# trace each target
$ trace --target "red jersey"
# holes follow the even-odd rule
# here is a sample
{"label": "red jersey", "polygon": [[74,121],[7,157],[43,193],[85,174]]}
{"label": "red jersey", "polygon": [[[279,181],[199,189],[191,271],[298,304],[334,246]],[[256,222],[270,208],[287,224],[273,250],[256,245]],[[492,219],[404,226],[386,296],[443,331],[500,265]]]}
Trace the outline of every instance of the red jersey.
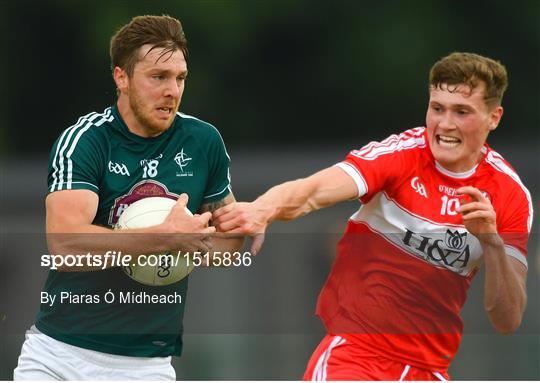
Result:
{"label": "red jersey", "polygon": [[407,364],[435,371],[446,371],[459,346],[463,326],[460,314],[471,281],[482,262],[482,249],[478,240],[465,229],[461,216],[457,211],[460,202],[455,190],[463,186],[474,186],[483,192],[490,200],[497,214],[497,229],[505,243],[506,254],[527,265],[526,246],[532,221],[532,205],[530,195],[511,166],[497,153],[485,145],[482,150],[483,158],[476,167],[465,173],[453,173],[441,167],[435,160],[429,148],[426,128],[415,128],[390,137],[381,142],[371,142],[359,150],[353,150],[339,166],[355,180],[363,206],[350,218],[344,235],[337,246],[337,256],[331,272],[319,297],[317,313],[322,319],[329,334],[337,334],[367,350]]}

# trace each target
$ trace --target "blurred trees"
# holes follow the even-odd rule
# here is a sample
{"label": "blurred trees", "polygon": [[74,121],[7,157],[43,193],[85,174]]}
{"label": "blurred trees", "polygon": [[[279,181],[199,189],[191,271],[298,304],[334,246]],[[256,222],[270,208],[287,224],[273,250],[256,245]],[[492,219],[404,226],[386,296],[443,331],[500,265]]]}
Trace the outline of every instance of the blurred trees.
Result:
{"label": "blurred trees", "polygon": [[530,142],[538,142],[540,65],[540,1],[398,1],[249,0],[241,1],[75,1],[65,0],[1,2],[3,91],[0,95],[0,121],[5,150],[13,154],[45,154],[60,131],[76,121],[79,116],[94,110],[100,111],[115,101],[114,86],[110,75],[108,49],[110,36],[133,16],[141,14],[169,14],[180,19],[186,31],[190,47],[189,78],[181,110],[213,123],[220,129],[228,144],[273,145],[286,141],[293,145],[346,141],[358,147],[368,139],[380,139],[390,133],[423,124],[427,94],[427,75],[432,62],[454,50],[472,51],[501,60],[509,70],[510,86],[504,101],[506,111],[502,125],[491,141],[517,140],[516,131]]}

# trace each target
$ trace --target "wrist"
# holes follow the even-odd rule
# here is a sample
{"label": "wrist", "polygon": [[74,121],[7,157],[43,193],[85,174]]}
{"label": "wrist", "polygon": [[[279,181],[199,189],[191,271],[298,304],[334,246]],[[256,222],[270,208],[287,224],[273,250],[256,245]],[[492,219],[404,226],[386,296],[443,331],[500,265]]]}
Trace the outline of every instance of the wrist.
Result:
{"label": "wrist", "polygon": [[504,247],[504,242],[500,236],[496,233],[486,233],[477,236],[478,240],[479,240],[482,247],[485,248],[487,247],[492,248]]}
{"label": "wrist", "polygon": [[278,209],[261,199],[257,199],[255,202],[256,208],[256,210],[260,212],[263,220],[266,225],[270,224],[275,218],[277,210]]}

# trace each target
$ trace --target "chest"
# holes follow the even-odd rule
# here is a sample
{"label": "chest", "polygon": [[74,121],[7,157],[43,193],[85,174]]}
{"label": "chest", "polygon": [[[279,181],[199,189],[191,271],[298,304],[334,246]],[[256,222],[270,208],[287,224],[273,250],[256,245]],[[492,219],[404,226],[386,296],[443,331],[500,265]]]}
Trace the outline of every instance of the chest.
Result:
{"label": "chest", "polygon": [[404,209],[431,222],[461,226],[463,222],[459,209],[464,197],[458,194],[458,189],[465,186],[472,186],[480,190],[491,202],[497,211],[498,198],[500,190],[496,183],[489,177],[480,175],[462,179],[446,177],[434,169],[421,169],[405,174],[395,183],[388,186],[385,191],[388,196]]}
{"label": "chest", "polygon": [[167,196],[176,198],[183,193],[187,193],[189,197],[188,208],[194,212],[198,210],[202,201],[208,180],[209,174],[209,166],[206,154],[192,137],[171,139],[143,145],[136,145],[118,140],[112,140],[103,162],[99,190],[100,203],[96,220],[100,223],[110,226],[114,225],[125,208],[139,199],[156,196]]}
{"label": "chest", "polygon": [[479,241],[465,229],[459,209],[462,198],[457,191],[462,186],[474,186],[483,192],[496,206],[497,192],[489,178],[452,179],[430,171],[413,171],[387,187],[365,206],[361,214],[364,220],[393,243],[410,255],[421,259],[439,268],[443,268],[464,276],[472,275],[481,263],[483,253]]}

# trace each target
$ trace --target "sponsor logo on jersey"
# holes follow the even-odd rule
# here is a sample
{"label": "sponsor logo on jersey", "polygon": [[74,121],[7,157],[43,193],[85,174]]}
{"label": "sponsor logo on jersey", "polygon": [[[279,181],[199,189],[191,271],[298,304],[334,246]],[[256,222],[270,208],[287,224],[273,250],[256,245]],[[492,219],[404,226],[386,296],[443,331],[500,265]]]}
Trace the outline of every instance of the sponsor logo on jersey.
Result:
{"label": "sponsor logo on jersey", "polygon": [[467,232],[463,232],[461,233],[457,230],[453,231],[449,229],[448,228],[445,237],[445,243],[448,248],[458,250],[460,251],[463,250],[466,244]]}
{"label": "sponsor logo on jersey", "polygon": [[114,226],[123,212],[128,206],[137,201],[147,197],[164,197],[176,200],[178,199],[179,195],[168,191],[168,188],[163,184],[154,180],[144,180],[134,185],[126,194],[125,194],[115,199],[110,211],[109,218],[109,225]]}
{"label": "sponsor logo on jersey", "polygon": [[130,176],[129,170],[128,169],[126,165],[122,163],[117,163],[110,161],[108,163],[108,168],[109,172],[117,174],[124,176]]}
{"label": "sponsor logo on jersey", "polygon": [[176,176],[181,177],[189,176],[193,176],[193,172],[184,170],[189,164],[192,159],[194,158],[189,157],[186,152],[185,154],[183,147],[180,152],[179,152],[175,155],[174,160],[179,167],[181,171],[176,173]]}
{"label": "sponsor logo on jersey", "polygon": [[419,181],[419,177],[415,177],[411,179],[411,186],[415,192],[416,192],[425,198],[428,198],[428,196],[424,185]]}
{"label": "sponsor logo on jersey", "polygon": [[416,255],[432,264],[446,268],[461,274],[468,266],[471,254],[469,245],[467,242],[467,232],[452,231],[448,228],[443,238],[443,233],[438,235],[433,232],[430,236],[416,233],[406,228],[406,232],[402,240],[403,244],[408,248]]}

